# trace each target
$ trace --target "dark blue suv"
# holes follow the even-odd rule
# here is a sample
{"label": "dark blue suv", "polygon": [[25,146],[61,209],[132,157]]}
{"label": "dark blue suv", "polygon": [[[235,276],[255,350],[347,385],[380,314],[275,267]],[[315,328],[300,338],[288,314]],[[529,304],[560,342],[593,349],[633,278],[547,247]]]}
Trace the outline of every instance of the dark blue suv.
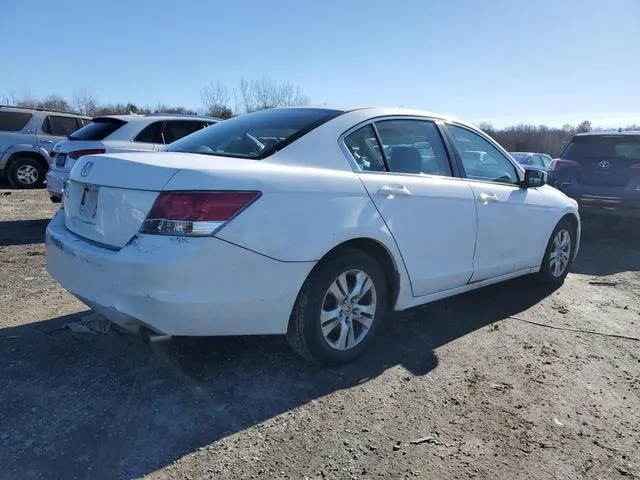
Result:
{"label": "dark blue suv", "polygon": [[588,216],[631,217],[640,218],[640,131],[634,132],[589,132],[575,135],[558,158],[551,162],[549,174],[549,183],[577,201],[582,215]]}

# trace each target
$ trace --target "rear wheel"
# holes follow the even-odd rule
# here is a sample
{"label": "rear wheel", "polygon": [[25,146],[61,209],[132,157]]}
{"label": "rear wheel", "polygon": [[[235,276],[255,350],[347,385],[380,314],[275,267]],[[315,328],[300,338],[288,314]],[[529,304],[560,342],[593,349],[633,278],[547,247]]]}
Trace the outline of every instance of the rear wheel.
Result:
{"label": "rear wheel", "polygon": [[41,163],[32,158],[25,157],[21,157],[14,160],[12,160],[7,172],[7,177],[11,185],[15,188],[39,188],[43,186],[45,178],[45,169]]}
{"label": "rear wheel", "polygon": [[374,259],[362,251],[351,249],[345,249],[322,261],[311,273],[302,288],[292,312],[286,339],[295,351],[312,363],[329,366],[347,363],[355,360],[363,353],[381,327],[387,307],[387,283],[382,269]]}
{"label": "rear wheel", "polygon": [[536,277],[540,282],[553,285],[561,285],[567,276],[572,263],[573,252],[575,247],[576,228],[572,222],[565,218],[560,221],[554,230],[549,240],[540,270]]}

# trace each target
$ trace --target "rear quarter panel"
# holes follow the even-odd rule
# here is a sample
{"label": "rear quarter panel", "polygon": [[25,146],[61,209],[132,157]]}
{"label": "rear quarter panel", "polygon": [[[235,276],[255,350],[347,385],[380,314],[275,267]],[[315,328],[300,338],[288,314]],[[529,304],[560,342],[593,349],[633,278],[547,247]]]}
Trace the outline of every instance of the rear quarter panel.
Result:
{"label": "rear quarter panel", "polygon": [[362,183],[352,171],[325,170],[307,167],[295,167],[257,161],[239,161],[236,168],[221,168],[214,170],[181,170],[165,185],[164,190],[200,189],[205,190],[257,190],[262,192],[261,198],[230,221],[216,236],[221,239],[277,260],[287,262],[316,262],[337,246],[350,240],[364,238],[376,241],[389,252],[394,262],[399,278],[399,294],[394,308],[402,308],[411,300],[411,291],[407,272],[396,244],[389,230],[370,199]]}
{"label": "rear quarter panel", "polygon": [[315,168],[282,166],[255,162],[238,162],[243,168],[226,170],[205,171],[183,170],[178,172],[164,188],[168,190],[191,189],[220,189],[257,190],[263,193],[258,200],[226,225],[217,236],[225,240],[281,261],[317,261],[327,252],[341,243],[351,239],[363,237],[375,239],[388,248],[396,245],[361,182],[352,171],[323,170]]}

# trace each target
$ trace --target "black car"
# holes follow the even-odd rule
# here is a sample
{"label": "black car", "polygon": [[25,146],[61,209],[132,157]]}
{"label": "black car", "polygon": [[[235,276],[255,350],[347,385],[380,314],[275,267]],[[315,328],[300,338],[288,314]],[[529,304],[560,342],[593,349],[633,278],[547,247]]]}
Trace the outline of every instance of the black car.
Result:
{"label": "black car", "polygon": [[575,135],[558,158],[551,162],[549,174],[549,183],[577,201],[582,215],[586,216],[593,215],[623,218],[628,217],[640,218],[640,131],[634,132],[589,132]]}

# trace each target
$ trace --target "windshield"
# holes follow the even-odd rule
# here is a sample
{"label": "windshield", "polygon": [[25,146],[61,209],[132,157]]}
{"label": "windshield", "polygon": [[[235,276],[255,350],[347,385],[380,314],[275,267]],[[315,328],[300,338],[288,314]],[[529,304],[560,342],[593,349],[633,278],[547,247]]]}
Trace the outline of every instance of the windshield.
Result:
{"label": "windshield", "polygon": [[167,151],[195,153],[212,155],[261,159],[274,153],[329,120],[345,112],[339,110],[304,108],[283,108],[281,109],[268,109],[242,115],[223,121],[194,133],[172,143],[163,149]]}
{"label": "windshield", "polygon": [[640,160],[640,135],[592,135],[588,136],[575,136],[562,153],[561,158],[568,160],[578,161],[584,159],[626,159],[636,161]]}
{"label": "windshield", "polygon": [[512,152],[511,155],[516,161],[520,162],[528,158],[529,155],[525,153]]}

